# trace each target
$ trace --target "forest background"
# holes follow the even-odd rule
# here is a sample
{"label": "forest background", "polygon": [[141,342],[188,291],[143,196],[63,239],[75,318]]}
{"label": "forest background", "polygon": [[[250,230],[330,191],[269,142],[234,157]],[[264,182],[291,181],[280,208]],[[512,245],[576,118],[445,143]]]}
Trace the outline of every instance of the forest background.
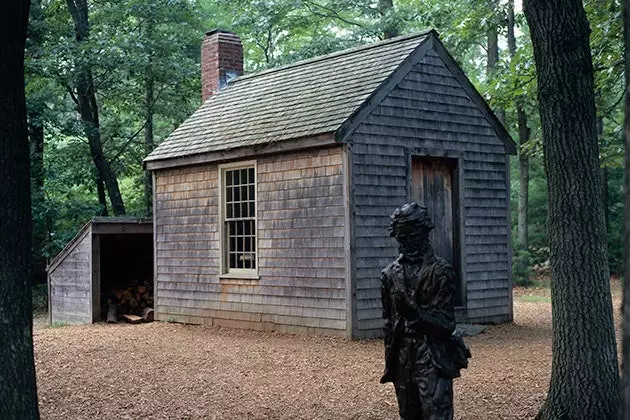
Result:
{"label": "forest background", "polygon": [[[26,56],[26,84],[32,181],[34,284],[45,283],[45,265],[93,215],[114,215],[151,216],[151,180],[142,169],[142,159],[201,104],[199,52],[203,32],[217,27],[235,32],[243,39],[246,73],[433,27],[519,145],[519,156],[511,159],[513,266],[514,281],[518,284],[534,284],[533,275],[544,276],[548,267],[547,196],[533,52],[528,28],[519,3],[507,0],[203,0],[32,0]],[[623,272],[623,108],[624,78],[622,2],[618,0],[586,0],[585,5],[591,27],[591,46],[595,76],[601,172],[607,224],[610,268],[613,275]]]}

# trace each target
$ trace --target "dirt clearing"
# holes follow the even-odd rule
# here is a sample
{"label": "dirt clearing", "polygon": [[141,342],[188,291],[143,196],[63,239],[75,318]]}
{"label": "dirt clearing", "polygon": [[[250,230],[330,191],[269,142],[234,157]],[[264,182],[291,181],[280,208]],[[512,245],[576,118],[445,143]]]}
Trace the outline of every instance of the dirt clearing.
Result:
{"label": "dirt clearing", "polygon": [[[98,324],[87,326],[48,328],[37,326],[35,334],[36,361],[41,413],[44,419],[398,419],[392,384],[382,385],[378,383],[383,366],[383,348],[380,340],[355,342],[335,338],[295,336],[162,323],[139,325],[114,325]],[[542,403],[547,389],[551,362],[551,311],[547,289],[533,291],[515,290],[515,324],[490,327],[485,334],[465,339],[474,354],[469,367],[455,383],[456,419],[531,419]],[[620,300],[619,284],[615,283],[613,289],[617,323]]]}

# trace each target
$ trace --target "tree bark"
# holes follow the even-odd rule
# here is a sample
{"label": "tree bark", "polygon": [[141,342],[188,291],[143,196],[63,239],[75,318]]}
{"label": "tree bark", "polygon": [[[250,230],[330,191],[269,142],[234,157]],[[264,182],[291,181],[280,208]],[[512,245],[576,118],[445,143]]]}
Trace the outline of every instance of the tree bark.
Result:
{"label": "tree bark", "polygon": [[[146,116],[145,139],[145,155],[148,155],[154,148],[153,119],[154,87],[154,80],[151,73],[147,78],[146,101]],[[145,171],[144,195],[145,199],[145,204],[148,218],[152,216],[153,195],[152,173],[149,171]]]}
{"label": "tree bark", "polygon": [[99,216],[108,216],[107,199],[105,191],[105,187],[102,179],[98,173],[98,169],[95,181],[97,189],[97,194],[99,205]]}
{"label": "tree bark", "polygon": [[383,28],[383,39],[388,39],[393,38],[399,35],[399,30],[396,24],[392,20],[387,18],[387,15],[393,11],[394,7],[393,0],[378,0],[378,9],[381,16],[384,20],[385,24]]}
{"label": "tree bark", "polygon": [[[499,60],[498,32],[497,27],[492,21],[487,32],[487,62],[486,73],[489,77],[493,73]],[[497,2],[494,0],[490,0],[489,6],[492,13],[494,8],[497,6]]]}
{"label": "tree bark", "polygon": [[[76,93],[78,104],[78,109],[86,136],[88,140],[92,159],[99,175],[106,187],[110,199],[112,210],[115,215],[125,215],[125,209],[116,176],[105,157],[102,147],[98,110],[91,66],[85,57],[75,57]],[[76,40],[79,45],[87,41],[89,34],[88,9],[86,0],[67,0],[69,11],[74,23]]]}
{"label": "tree bark", "polygon": [[32,337],[32,310],[30,278],[31,244],[31,214],[29,153],[24,82],[24,56],[30,2],[17,0],[6,0],[0,3],[0,152],[0,253],[0,419],[39,419]]}
{"label": "tree bark", "polygon": [[623,406],[621,419],[626,420],[630,420],[630,0],[624,0],[624,29],[625,51],[625,80],[626,84],[625,97],[625,119],[624,126],[625,148],[625,169],[624,186],[625,196],[624,227],[624,272],[623,321],[622,356],[623,377],[622,384]]}
{"label": "tree bark", "polygon": [[[146,37],[150,46],[148,49],[148,61],[146,71],[146,88],[145,107],[146,111],[145,132],[145,156],[152,152],[155,146],[154,141],[154,124],[153,120],[154,112],[154,92],[153,55],[151,43],[153,38],[153,15],[151,12],[147,19]],[[147,217],[152,217],[153,194],[152,175],[150,171],[145,171],[144,194]]]}
{"label": "tree bark", "polygon": [[[492,17],[487,33],[487,61],[486,74],[488,79],[492,78],[497,66],[499,59],[498,27],[496,20],[496,11],[499,5],[498,0],[490,0],[488,4],[489,12]],[[505,122],[505,111],[497,108],[495,112],[499,120],[503,123]]]}
{"label": "tree bark", "polygon": [[[528,251],[528,209],[529,187],[529,158],[524,148],[530,137],[530,129],[528,126],[527,114],[525,113],[522,99],[516,98],[515,102],[517,117],[519,147],[518,151],[519,167],[519,183],[518,206],[518,223],[517,227],[518,243],[520,250]],[[516,43],[515,30],[514,0],[508,0],[507,33],[508,49],[512,60],[516,55],[517,47]]]}
{"label": "tree bark", "polygon": [[596,123],[593,71],[589,41],[589,24],[581,0],[525,0],[524,7],[532,38],[539,90],[538,95],[543,136],[543,153],[548,186],[549,213],[548,220],[551,270],[552,322],[553,326],[551,382],[547,398],[537,418],[544,419],[616,419],[619,406],[619,380],[606,242]]}

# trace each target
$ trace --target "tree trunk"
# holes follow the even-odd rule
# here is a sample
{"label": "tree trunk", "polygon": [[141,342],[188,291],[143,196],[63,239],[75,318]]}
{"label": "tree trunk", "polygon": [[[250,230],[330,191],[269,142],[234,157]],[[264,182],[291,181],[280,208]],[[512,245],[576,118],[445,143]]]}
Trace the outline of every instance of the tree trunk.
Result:
{"label": "tree trunk", "polygon": [[[112,210],[115,215],[125,215],[125,209],[115,173],[112,170],[103,152],[100,131],[98,108],[94,86],[91,65],[84,59],[77,57],[75,61],[76,87],[78,110],[81,117],[84,130],[89,143],[91,156],[96,168],[106,187],[110,199]],[[74,23],[76,39],[79,44],[86,42],[89,34],[88,11],[86,0],[67,0],[68,7]]]}
{"label": "tree trunk", "polygon": [[0,6],[0,181],[0,279],[0,419],[39,419],[32,337],[32,308],[30,278],[31,244],[31,216],[29,152],[24,82],[24,56],[30,2],[17,0],[4,0]]}
{"label": "tree trunk", "polygon": [[[154,87],[154,81],[151,73],[147,79],[146,102],[146,116],[145,139],[145,155],[148,155],[154,148],[153,119]],[[147,212],[147,217],[151,217],[152,215],[153,196],[152,173],[149,171],[145,171],[144,195]]]}
{"label": "tree trunk", "polygon": [[593,72],[589,40],[589,25],[581,0],[525,0],[524,7],[532,38],[539,90],[538,95],[543,136],[543,153],[548,186],[549,212],[548,221],[551,270],[552,321],[553,325],[551,382],[546,401],[538,415],[540,419],[615,419],[618,413],[619,393],[619,380],[606,242],[597,135]]}
{"label": "tree trunk", "polygon": [[99,203],[99,216],[108,216],[107,200],[105,191],[105,187],[102,179],[97,170],[97,174],[95,180],[96,185],[97,189],[97,195]]}
{"label": "tree trunk", "polygon": [[[517,115],[519,150],[518,152],[519,166],[519,183],[518,206],[518,225],[517,229],[518,237],[518,243],[520,250],[528,251],[528,209],[529,187],[529,158],[527,154],[524,150],[524,145],[529,141],[530,135],[530,131],[528,124],[527,116],[525,112],[522,99],[516,98],[515,102]],[[517,49],[515,31],[514,0],[508,0],[507,28],[508,48],[512,60],[515,57]],[[527,283],[527,278],[524,282]]]}
{"label": "tree trunk", "polygon": [[[487,61],[486,74],[488,79],[492,78],[499,60],[498,28],[498,23],[496,23],[496,11],[498,7],[498,0],[491,0],[488,4],[489,12],[492,16],[487,33]],[[499,120],[503,123],[505,122],[505,111],[502,109],[496,109],[495,112]]]}
{"label": "tree trunk", "polygon": [[623,375],[622,388],[623,402],[622,419],[626,420],[630,420],[630,166],[630,0],[624,0],[624,28],[625,50],[625,80],[626,84],[625,99],[625,120],[624,124],[625,146],[625,169],[624,188],[625,192],[624,231],[624,265],[623,328],[622,349],[623,353],[622,357]]}
{"label": "tree trunk", "polygon": [[[493,73],[499,60],[498,32],[497,27],[492,21],[489,28],[487,32],[487,62],[486,73],[489,77]],[[492,0],[489,5],[491,8],[496,7],[496,1]]]}
{"label": "tree trunk", "polygon": [[388,16],[394,10],[393,0],[378,0],[378,9],[384,23],[383,28],[383,39],[388,39],[393,38],[399,35],[399,30],[394,20]]}
{"label": "tree trunk", "polygon": [[[153,130],[154,126],[153,120],[154,112],[154,85],[153,62],[153,57],[152,47],[149,46],[148,57],[148,61],[146,71],[146,91],[145,106],[146,110],[145,133],[145,156],[152,152],[155,146],[154,141],[154,134]],[[145,204],[147,211],[147,217],[152,217],[153,194],[152,175],[151,171],[145,171],[144,194]],[[153,15],[151,12],[147,19],[146,37],[150,45],[153,38]]]}
{"label": "tree trunk", "polygon": [[[36,210],[41,212],[44,208],[44,117],[41,112],[45,105],[40,101],[32,101],[28,104],[27,117],[30,149],[31,175],[31,195],[33,216]],[[41,218],[33,217],[32,254],[32,270],[31,274],[32,284],[42,284],[47,282],[46,270],[46,260],[43,254],[43,249],[47,236],[47,225]],[[33,60],[39,59],[42,54],[43,30],[44,18],[40,0],[31,0],[27,45],[26,52]],[[42,76],[37,73],[34,77]]]}

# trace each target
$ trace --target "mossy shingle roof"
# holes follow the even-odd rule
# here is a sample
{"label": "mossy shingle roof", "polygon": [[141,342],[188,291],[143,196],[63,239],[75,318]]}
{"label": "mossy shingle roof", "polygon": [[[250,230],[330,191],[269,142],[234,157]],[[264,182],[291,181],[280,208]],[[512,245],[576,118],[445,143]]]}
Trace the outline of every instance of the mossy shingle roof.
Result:
{"label": "mossy shingle roof", "polygon": [[400,37],[362,47],[327,55],[285,66],[237,78],[226,88],[215,93],[190,117],[147,157],[144,161],[154,161],[220,151],[246,146],[251,146],[335,132],[428,36],[428,31],[416,35]]}

